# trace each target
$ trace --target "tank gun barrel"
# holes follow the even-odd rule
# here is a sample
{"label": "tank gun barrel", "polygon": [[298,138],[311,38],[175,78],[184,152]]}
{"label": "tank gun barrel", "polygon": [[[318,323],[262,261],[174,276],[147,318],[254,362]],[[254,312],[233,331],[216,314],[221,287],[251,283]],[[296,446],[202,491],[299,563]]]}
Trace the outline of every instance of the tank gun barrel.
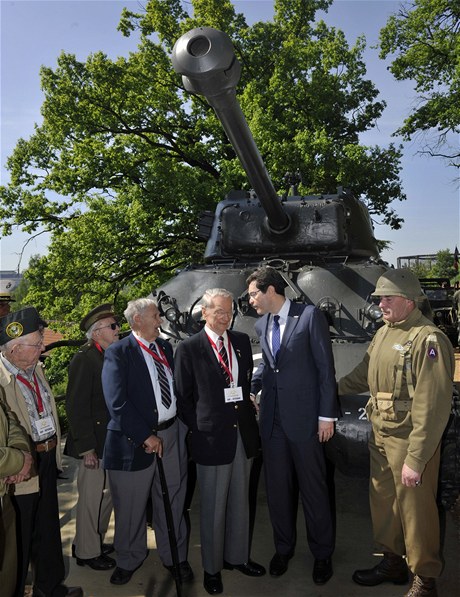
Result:
{"label": "tank gun barrel", "polygon": [[251,184],[266,213],[270,229],[275,232],[283,232],[289,228],[290,221],[275,190],[236,96],[236,86],[240,78],[241,68],[235,54],[231,40],[224,32],[204,27],[192,29],[177,40],[173,48],[172,63],[175,71],[181,75],[186,90],[205,97],[216,113],[231,143],[235,150]]}

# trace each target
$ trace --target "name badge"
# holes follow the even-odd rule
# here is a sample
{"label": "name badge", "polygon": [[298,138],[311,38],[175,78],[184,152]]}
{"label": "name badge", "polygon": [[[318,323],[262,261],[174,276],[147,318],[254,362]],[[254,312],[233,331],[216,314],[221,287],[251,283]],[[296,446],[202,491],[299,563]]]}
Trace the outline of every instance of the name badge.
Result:
{"label": "name badge", "polygon": [[36,431],[40,438],[51,435],[49,433],[55,433],[55,427],[53,418],[51,416],[47,416],[34,422],[35,427]]}
{"label": "name badge", "polygon": [[240,401],[244,400],[243,399],[242,387],[238,386],[237,387],[233,387],[227,388],[224,389],[225,401],[225,403],[230,403]]}

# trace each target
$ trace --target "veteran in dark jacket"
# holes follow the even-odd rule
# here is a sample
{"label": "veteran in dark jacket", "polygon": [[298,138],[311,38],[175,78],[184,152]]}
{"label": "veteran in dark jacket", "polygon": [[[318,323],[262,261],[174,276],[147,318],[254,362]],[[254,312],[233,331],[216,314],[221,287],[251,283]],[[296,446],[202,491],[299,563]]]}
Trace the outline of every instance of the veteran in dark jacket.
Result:
{"label": "veteran in dark jacket", "polygon": [[202,312],[206,325],[202,331],[179,344],[175,356],[175,383],[179,415],[189,428],[189,444],[191,457],[197,466],[197,478],[200,488],[200,523],[202,559],[204,571],[204,587],[209,594],[223,593],[221,568],[235,569],[249,576],[263,576],[265,569],[249,559],[249,478],[253,459],[259,452],[259,436],[255,409],[249,397],[253,363],[249,337],[245,334],[227,330],[233,315],[233,297],[227,290],[217,288],[206,290],[202,300]]}
{"label": "veteran in dark jacket", "polygon": [[113,304],[102,304],[89,312],[81,321],[80,328],[86,334],[88,341],[75,355],[70,363],[66,399],[66,404],[69,429],[65,453],[81,460],[77,478],[78,498],[76,513],[76,532],[73,544],[73,551],[80,566],[88,565],[95,570],[106,570],[115,567],[115,560],[107,556],[114,548],[102,543],[107,530],[112,510],[112,502],[106,473],[101,465],[109,415],[103,394],[101,378],[105,349],[119,339],[119,325],[115,317]]}

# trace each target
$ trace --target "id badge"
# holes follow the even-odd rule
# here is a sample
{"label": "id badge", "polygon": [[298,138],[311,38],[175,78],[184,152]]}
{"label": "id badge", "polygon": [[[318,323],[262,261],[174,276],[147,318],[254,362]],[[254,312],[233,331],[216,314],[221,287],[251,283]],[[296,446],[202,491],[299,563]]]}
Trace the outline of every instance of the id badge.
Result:
{"label": "id badge", "polygon": [[230,403],[240,401],[244,400],[243,399],[242,387],[238,386],[234,387],[226,388],[224,390],[225,399],[225,403]]}
{"label": "id badge", "polygon": [[55,427],[53,418],[51,416],[47,416],[42,418],[35,422],[35,428],[40,438],[51,435],[49,433],[55,433]]}

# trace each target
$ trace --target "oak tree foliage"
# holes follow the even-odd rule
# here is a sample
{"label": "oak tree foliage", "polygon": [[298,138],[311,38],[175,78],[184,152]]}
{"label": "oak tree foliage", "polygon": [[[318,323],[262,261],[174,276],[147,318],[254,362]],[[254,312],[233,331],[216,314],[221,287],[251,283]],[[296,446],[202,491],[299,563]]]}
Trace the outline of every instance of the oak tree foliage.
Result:
{"label": "oak tree foliage", "polygon": [[392,55],[390,70],[397,80],[414,80],[418,101],[397,132],[410,141],[416,134],[425,136],[424,153],[445,159],[450,166],[460,167],[460,153],[457,136],[460,132],[460,2],[456,0],[412,0],[403,4],[397,14],[391,16],[386,25],[380,32],[380,57],[385,58]]}
{"label": "oak tree foliage", "polygon": [[319,10],[327,10],[333,0],[276,0],[274,20],[248,25],[229,0],[150,0],[139,14],[124,9],[119,26],[121,34],[139,36],[137,51],[112,60],[101,51],[90,55],[84,62],[63,51],[54,68],[42,67],[41,77],[44,99],[41,111],[43,119],[29,139],[20,139],[7,163],[12,182],[0,189],[0,215],[5,235],[17,227],[34,234],[44,229],[52,233],[48,254],[33,262],[27,299],[49,316],[74,321],[100,301],[113,300],[121,310],[129,298],[146,295],[176,269],[200,260],[204,246],[197,236],[198,213],[211,208],[232,188],[248,188],[246,177],[212,109],[203,98],[189,96],[171,66],[170,53],[177,38],[194,26],[212,26],[230,34],[243,70],[237,94],[278,193],[286,191],[285,173],[300,170],[302,177],[301,193],[335,192],[338,185],[348,187],[368,205],[371,215],[398,229],[401,222],[391,204],[405,198],[399,177],[401,150],[396,145],[367,147],[360,144],[359,134],[375,126],[385,106],[367,73],[363,59],[365,40],[359,37],[351,47],[341,30],[328,26],[316,16]]}

